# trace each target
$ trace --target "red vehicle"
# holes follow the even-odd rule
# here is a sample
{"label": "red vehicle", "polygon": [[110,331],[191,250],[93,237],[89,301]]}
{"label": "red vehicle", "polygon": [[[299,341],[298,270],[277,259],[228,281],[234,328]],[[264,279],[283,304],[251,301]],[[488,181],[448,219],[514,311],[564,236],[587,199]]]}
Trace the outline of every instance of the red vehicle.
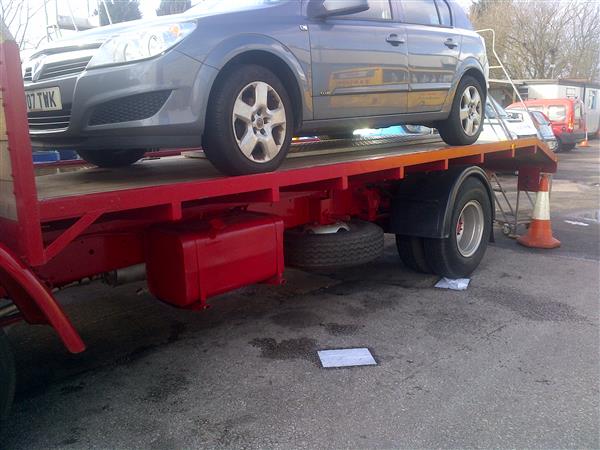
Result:
{"label": "red vehicle", "polygon": [[140,274],[147,279],[150,290],[158,299],[179,308],[198,311],[206,308],[209,298],[254,283],[282,284],[285,265],[316,269],[362,264],[381,256],[384,246],[384,232],[397,235],[399,257],[413,269],[459,279],[474,271],[484,256],[494,220],[494,195],[485,171],[518,171],[520,189],[537,192],[541,172],[556,173],[558,159],[536,138],[448,148],[437,136],[426,136],[418,140],[384,139],[367,147],[359,140],[344,144],[333,142],[298,144],[295,153],[277,172],[235,177],[223,177],[205,159],[176,156],[144,161],[124,171],[83,168],[79,170],[41,175],[33,167],[18,46],[0,23],[0,271],[0,431],[14,394],[15,364],[4,328],[16,322],[51,326],[70,353],[84,352],[86,344],[53,293],[82,279],[130,280]]}
{"label": "red vehicle", "polygon": [[[583,103],[579,100],[567,99],[538,99],[536,100],[528,100],[524,102],[528,109],[532,111],[539,111],[545,114],[549,119],[558,142],[560,150],[569,151],[575,148],[577,144],[585,140],[586,136],[586,123]],[[518,102],[509,106],[506,110],[515,109],[523,109],[522,103]]]}

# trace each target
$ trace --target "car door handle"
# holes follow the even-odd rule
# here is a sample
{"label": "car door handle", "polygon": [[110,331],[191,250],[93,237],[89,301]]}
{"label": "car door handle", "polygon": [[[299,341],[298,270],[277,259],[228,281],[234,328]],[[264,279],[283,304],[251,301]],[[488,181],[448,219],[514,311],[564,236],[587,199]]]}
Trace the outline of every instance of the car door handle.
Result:
{"label": "car door handle", "polygon": [[392,33],[394,34],[390,34],[386,39],[387,40],[385,41],[394,46],[398,46],[405,43],[406,41],[400,37],[399,36],[398,34]]}
{"label": "car door handle", "polygon": [[454,49],[458,47],[458,43],[457,43],[453,40],[455,39],[449,38],[443,43],[449,48]]}

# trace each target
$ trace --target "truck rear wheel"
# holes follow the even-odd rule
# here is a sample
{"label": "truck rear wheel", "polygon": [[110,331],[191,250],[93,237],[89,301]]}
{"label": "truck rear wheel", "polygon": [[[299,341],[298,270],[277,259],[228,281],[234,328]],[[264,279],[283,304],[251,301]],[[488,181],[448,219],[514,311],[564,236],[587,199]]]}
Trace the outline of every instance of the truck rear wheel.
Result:
{"label": "truck rear wheel", "polygon": [[2,430],[2,423],[7,416],[14,397],[16,378],[16,373],[13,355],[6,334],[0,329],[0,433]]}
{"label": "truck rear wheel", "polygon": [[424,244],[423,239],[418,237],[400,235],[396,235],[396,242],[399,255],[403,263],[412,270],[423,273],[431,273],[431,268],[430,268],[425,255]]}
{"label": "truck rear wheel", "polygon": [[492,227],[492,207],[487,189],[481,181],[474,177],[470,177],[464,182],[459,191],[453,209],[450,237],[443,239],[424,239],[425,254],[427,262],[435,274],[453,279],[468,277],[479,265],[486,251]]}
{"label": "truck rear wheel", "polygon": [[114,168],[130,166],[140,160],[145,154],[147,150],[133,149],[128,149],[124,150],[78,150],[77,152],[81,158],[87,162],[102,168]]}
{"label": "truck rear wheel", "polygon": [[286,263],[291,266],[307,270],[318,271],[338,269],[369,263],[383,255],[384,243],[384,232],[379,226],[365,221],[354,220],[347,223],[345,228],[341,228],[336,232],[324,234],[319,234],[303,229],[287,230],[284,239]]}

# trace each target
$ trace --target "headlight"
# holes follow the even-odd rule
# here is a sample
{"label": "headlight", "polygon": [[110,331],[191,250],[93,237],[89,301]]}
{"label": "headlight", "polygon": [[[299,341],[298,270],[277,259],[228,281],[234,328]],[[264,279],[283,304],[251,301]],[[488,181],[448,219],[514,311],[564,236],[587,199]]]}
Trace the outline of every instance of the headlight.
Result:
{"label": "headlight", "polygon": [[131,32],[113,37],[104,43],[97,52],[89,63],[88,68],[96,67],[115,64],[119,64],[151,58],[164,52],[176,45],[195,30],[196,24],[192,22],[184,22],[150,27]]}

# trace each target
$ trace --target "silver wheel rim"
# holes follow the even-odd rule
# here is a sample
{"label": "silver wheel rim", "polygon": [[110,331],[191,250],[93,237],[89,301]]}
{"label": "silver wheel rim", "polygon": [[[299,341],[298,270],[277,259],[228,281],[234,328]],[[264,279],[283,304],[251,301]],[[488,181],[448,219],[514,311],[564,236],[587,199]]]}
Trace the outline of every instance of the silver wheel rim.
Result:
{"label": "silver wheel rim", "polygon": [[350,226],[344,222],[338,222],[333,224],[327,225],[309,225],[304,228],[305,233],[312,234],[320,235],[331,234],[336,234],[342,232],[350,232],[351,230]]}
{"label": "silver wheel rim", "polygon": [[267,163],[273,160],[280,153],[284,143],[286,135],[287,124],[285,106],[276,90],[266,82],[257,81],[249,84],[241,90],[234,104],[232,121],[234,134],[238,147],[244,156],[255,163]]}
{"label": "silver wheel rim", "polygon": [[483,112],[483,104],[478,90],[473,86],[468,86],[461,99],[460,112],[460,118],[463,129],[466,135],[471,136],[476,135],[482,122]]}
{"label": "silver wheel rim", "polygon": [[457,242],[458,250],[463,257],[468,258],[472,256],[477,252],[482,242],[485,225],[483,208],[478,201],[473,200],[467,203],[463,209],[459,217],[456,228]]}

